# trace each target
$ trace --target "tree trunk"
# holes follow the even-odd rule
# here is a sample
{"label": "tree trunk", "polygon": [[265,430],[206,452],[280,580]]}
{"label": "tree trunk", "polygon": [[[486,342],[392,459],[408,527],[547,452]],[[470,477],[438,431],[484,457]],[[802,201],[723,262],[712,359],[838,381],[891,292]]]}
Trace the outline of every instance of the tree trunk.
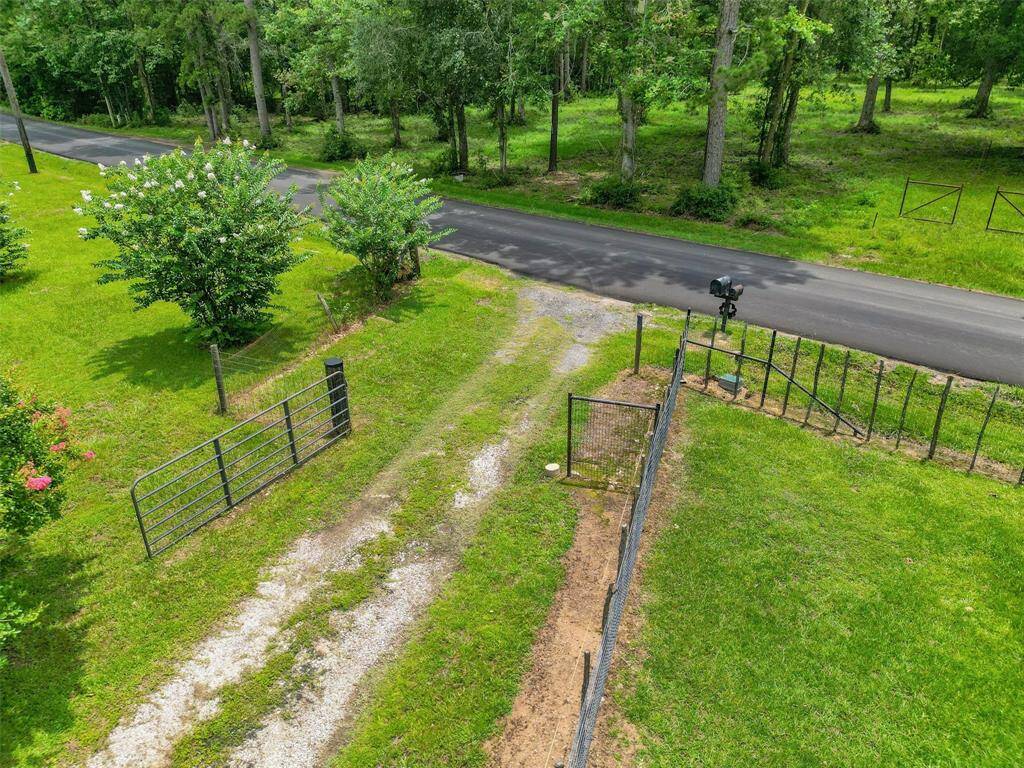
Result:
{"label": "tree trunk", "polygon": [[290,130],[294,127],[291,111],[288,103],[287,86],[283,80],[280,87],[281,95],[281,103],[285,118],[285,124],[287,129]]}
{"label": "tree trunk", "polygon": [[974,101],[974,106],[971,112],[968,116],[971,118],[987,118],[990,113],[990,108],[989,104],[991,92],[995,83],[998,78],[998,68],[995,62],[990,61],[986,65]]}
{"label": "tree trunk", "polygon": [[561,90],[562,100],[567,103],[571,101],[571,71],[570,48],[570,42],[567,34],[563,44],[563,50],[561,60],[561,65],[562,69],[561,76]]}
{"label": "tree trunk", "polygon": [[[583,37],[580,66],[580,83],[579,87],[581,93],[587,93],[589,84],[588,79],[589,74],[588,37]],[[736,0],[737,4],[739,0]]]}
{"label": "tree trunk", "polygon": [[215,85],[217,92],[219,105],[221,129],[222,133],[226,135],[230,132],[231,123],[230,121],[231,111],[230,98],[228,93],[229,85],[226,89],[222,71],[215,79]]}
{"label": "tree trunk", "polygon": [[250,55],[250,63],[261,138],[264,143],[268,142],[271,137],[271,128],[264,89],[259,34],[258,21],[254,6],[254,0],[243,0],[247,13],[248,39]]}
{"label": "tree trunk", "polygon": [[549,150],[548,167],[547,172],[552,173],[557,171],[558,163],[558,140],[559,118],[559,103],[562,86],[561,77],[562,70],[560,59],[556,56],[552,84]]}
{"label": "tree trunk", "polygon": [[118,127],[118,122],[114,112],[113,106],[108,89],[105,83],[101,85],[101,91],[107,110],[109,118],[113,127]]}
{"label": "tree trunk", "polygon": [[893,82],[891,77],[887,77],[885,81],[883,109],[883,113],[891,113],[892,109],[891,106],[892,88]]}
{"label": "tree trunk", "polygon": [[458,149],[458,171],[463,174],[468,173],[469,167],[467,126],[466,122],[465,105],[461,100],[457,103],[455,112],[457,129]]}
{"label": "tree trunk", "polygon": [[219,132],[217,122],[216,113],[212,103],[211,93],[209,87],[201,79],[198,84],[203,108],[211,136],[211,140],[216,141],[219,137]]}
{"label": "tree trunk", "polygon": [[[797,35],[793,32],[787,41],[783,58],[779,66],[766,107],[758,158],[759,162],[765,165],[773,164],[773,160],[778,154],[776,147],[783,119],[786,97],[795,63],[797,50],[800,44]],[[801,14],[806,14],[810,0],[803,0]]]}
{"label": "tree trunk", "polygon": [[877,97],[880,81],[880,76],[876,73],[870,77],[867,83],[860,116],[858,122],[854,128],[855,131],[865,133],[878,133],[880,129],[874,118]]}
{"label": "tree trunk", "polygon": [[517,120],[520,125],[525,125],[527,121],[526,110],[526,101],[525,96],[519,96],[516,103],[516,108]]}
{"label": "tree trunk", "polygon": [[508,138],[507,134],[506,113],[506,107],[503,99],[499,98],[496,104],[496,115],[498,127],[499,159],[499,171],[501,175],[505,175],[508,169],[507,156]]}
{"label": "tree trunk", "polygon": [[740,0],[721,0],[719,22],[716,40],[716,50],[713,61],[710,82],[710,98],[708,110],[703,176],[703,181],[706,185],[714,187],[720,183],[724,158],[724,147],[728,100],[725,81],[725,71],[731,66],[737,29]]}
{"label": "tree trunk", "polygon": [[345,132],[345,117],[340,78],[334,74],[330,79],[334,107],[336,127],[340,134]]}
{"label": "tree trunk", "polygon": [[637,108],[635,103],[631,97],[620,91],[619,96],[619,110],[621,122],[621,134],[620,151],[621,155],[620,174],[621,180],[625,183],[632,183],[635,177],[636,169],[636,142]]}
{"label": "tree trunk", "polygon": [[136,65],[141,88],[144,96],[145,116],[148,123],[155,123],[155,105],[150,81],[146,71],[143,57],[141,52],[136,52]]}
{"label": "tree trunk", "polygon": [[801,86],[797,83],[792,83],[787,94],[787,106],[779,140],[776,146],[776,151],[773,162],[776,167],[780,167],[788,165],[790,161],[790,152],[792,129],[797,110]]}
{"label": "tree trunk", "polygon": [[402,146],[400,130],[400,120],[399,105],[397,99],[392,98],[389,102],[389,110],[393,135],[392,147],[398,148]]}
{"label": "tree trunk", "polygon": [[459,154],[457,140],[457,133],[455,112],[453,98],[449,95],[447,110],[448,138],[449,143],[450,161],[449,171],[455,171],[458,161]]}

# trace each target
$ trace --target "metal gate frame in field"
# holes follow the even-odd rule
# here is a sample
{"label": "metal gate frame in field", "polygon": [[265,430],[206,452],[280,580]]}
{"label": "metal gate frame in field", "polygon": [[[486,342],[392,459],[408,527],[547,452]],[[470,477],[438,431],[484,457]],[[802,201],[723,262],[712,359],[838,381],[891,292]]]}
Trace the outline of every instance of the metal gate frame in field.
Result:
{"label": "metal gate frame in field", "polygon": [[[986,231],[990,231],[1014,234],[1024,234],[1024,230],[1010,229],[995,227],[991,226],[997,203],[1001,198],[1017,212],[1024,221],[1024,192],[1018,191],[1005,190],[1001,187],[997,187],[990,209],[986,225]],[[1011,196],[1019,199],[1021,204],[1020,207],[1010,199]]]}
{"label": "metal gate frame in field", "polygon": [[[963,183],[957,185],[916,180],[907,177],[902,195],[899,213],[899,218],[907,218],[913,220],[953,225],[956,221],[964,187]],[[910,215],[920,210],[952,195],[956,194],[956,202],[950,220],[931,218],[924,216],[916,216]],[[927,201],[909,209],[905,209],[907,195],[911,184],[949,190]]]}
{"label": "metal gate frame in field", "polygon": [[610,486],[632,487],[649,437],[656,428],[660,413],[661,404],[651,405],[575,395],[569,392],[568,400],[566,477]]}
{"label": "metal gate frame in field", "polygon": [[325,362],[325,376],[264,410],[142,475],[133,483],[130,494],[148,558],[157,555],[240,504],[352,432],[347,385],[342,360],[329,357]]}

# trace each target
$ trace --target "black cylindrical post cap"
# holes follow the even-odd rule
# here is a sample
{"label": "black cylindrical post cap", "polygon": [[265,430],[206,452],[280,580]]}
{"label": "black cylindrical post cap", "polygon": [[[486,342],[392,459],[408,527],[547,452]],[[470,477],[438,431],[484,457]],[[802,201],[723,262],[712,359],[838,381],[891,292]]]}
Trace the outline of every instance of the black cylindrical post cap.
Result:
{"label": "black cylindrical post cap", "polygon": [[343,370],[343,362],[341,358],[335,357],[328,357],[324,362],[325,368],[329,371]]}

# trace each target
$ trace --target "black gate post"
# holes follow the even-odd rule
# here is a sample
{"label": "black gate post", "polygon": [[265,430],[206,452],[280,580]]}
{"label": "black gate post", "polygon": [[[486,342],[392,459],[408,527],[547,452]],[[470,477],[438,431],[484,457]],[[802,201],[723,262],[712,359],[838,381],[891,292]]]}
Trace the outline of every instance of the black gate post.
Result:
{"label": "black gate post", "polygon": [[333,438],[350,434],[351,430],[347,383],[344,372],[343,361],[335,356],[325,359],[325,365],[333,428],[329,434]]}
{"label": "black gate post", "polygon": [[567,448],[566,471],[566,478],[571,477],[572,459],[572,428],[573,406],[573,394],[569,391],[568,396],[567,425]]}

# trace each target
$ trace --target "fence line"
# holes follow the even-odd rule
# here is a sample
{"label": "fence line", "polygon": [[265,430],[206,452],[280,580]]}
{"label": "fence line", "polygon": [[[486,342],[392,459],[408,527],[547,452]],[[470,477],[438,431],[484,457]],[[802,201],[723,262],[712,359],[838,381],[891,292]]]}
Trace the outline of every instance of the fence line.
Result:
{"label": "fence line", "polygon": [[139,477],[132,485],[130,493],[147,556],[155,556],[259,492],[295,468],[311,459],[352,431],[347,386],[342,360],[329,357],[325,362],[325,376],[248,419],[192,448]]}
{"label": "fence line", "polygon": [[[928,459],[940,458],[970,472],[982,469],[986,474],[1023,486],[1018,470],[1024,463],[1024,388],[960,385],[949,375],[921,376],[922,370],[908,364],[891,365],[877,356],[785,335],[771,329],[755,334],[753,326],[724,335],[712,319],[709,336],[694,337],[698,315],[694,314],[687,331],[687,347],[707,351],[689,362],[690,378],[684,385],[706,392],[716,376],[724,393],[723,398],[834,434],[840,432],[866,443],[878,437],[894,441],[895,450],[912,438],[912,452]],[[802,395],[799,415],[793,413],[793,394]],[[735,380],[748,372],[749,383]],[[735,346],[723,346],[723,337]]]}
{"label": "fence line", "polygon": [[[638,556],[639,545],[661,458],[667,439],[685,366],[686,332],[677,349],[670,382],[652,432],[642,470],[641,479],[633,500],[631,518],[620,542],[620,555],[615,580],[608,585],[602,619],[602,635],[594,672],[584,676],[580,714],[571,743],[567,760],[568,768],[582,768],[586,766],[600,708],[606,687],[615,645]],[[689,328],[690,315],[688,311],[686,324]]]}

